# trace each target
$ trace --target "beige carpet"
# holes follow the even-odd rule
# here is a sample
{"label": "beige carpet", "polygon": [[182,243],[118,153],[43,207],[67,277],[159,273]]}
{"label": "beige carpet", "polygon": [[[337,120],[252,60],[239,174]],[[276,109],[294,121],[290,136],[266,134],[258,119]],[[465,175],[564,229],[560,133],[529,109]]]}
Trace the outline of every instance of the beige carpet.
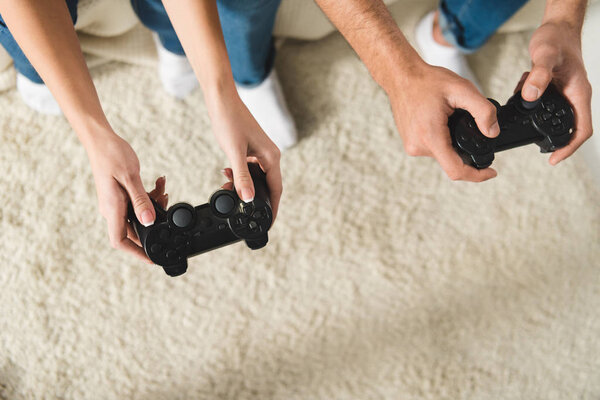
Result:
{"label": "beige carpet", "polygon": [[[315,43],[285,42],[276,63],[302,136],[301,144],[284,155],[285,195],[267,248],[253,253],[240,244],[194,258],[187,274],[174,279],[111,249],[97,208],[92,178],[85,154],[64,119],[38,116],[26,109],[13,89],[0,95],[0,235],[0,399],[598,399],[600,395],[600,221],[599,194],[578,156],[553,169],[533,146],[497,156],[498,179],[480,185],[448,181],[433,160],[409,158],[404,154],[385,97],[338,34]],[[222,180],[218,170],[228,164],[213,140],[200,92],[180,103],[164,95],[152,68],[114,63],[97,68],[93,74],[110,122],[137,150],[146,184],[166,173],[171,200],[203,203]],[[488,94],[504,102],[526,67],[526,34],[497,37],[472,60]]]}

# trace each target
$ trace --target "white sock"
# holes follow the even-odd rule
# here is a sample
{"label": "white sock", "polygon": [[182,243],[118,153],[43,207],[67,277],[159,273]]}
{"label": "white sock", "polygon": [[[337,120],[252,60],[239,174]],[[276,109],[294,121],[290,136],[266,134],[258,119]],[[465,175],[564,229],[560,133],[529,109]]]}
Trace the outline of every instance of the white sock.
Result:
{"label": "white sock", "polygon": [[199,86],[199,84],[192,68],[186,56],[173,53],[164,48],[157,35],[153,34],[157,50],[159,65],[158,63],[159,76],[165,90],[170,94],[179,99],[186,97],[191,92]]}
{"label": "white sock", "polygon": [[415,39],[424,61],[431,65],[444,67],[454,72],[460,76],[472,82],[481,91],[475,75],[469,66],[463,53],[454,47],[450,47],[439,44],[434,40],[433,31],[435,11],[431,11],[417,25],[415,31]]}
{"label": "white sock", "polygon": [[61,115],[62,112],[58,104],[50,91],[45,84],[35,83],[20,73],[17,72],[17,81],[16,79],[17,89],[25,103],[31,108],[43,114],[56,115]]}
{"label": "white sock", "polygon": [[282,151],[296,144],[297,140],[297,131],[292,117],[287,107],[283,92],[274,69],[261,84],[251,87],[245,87],[236,85],[240,97],[258,123],[265,132],[277,146]]}

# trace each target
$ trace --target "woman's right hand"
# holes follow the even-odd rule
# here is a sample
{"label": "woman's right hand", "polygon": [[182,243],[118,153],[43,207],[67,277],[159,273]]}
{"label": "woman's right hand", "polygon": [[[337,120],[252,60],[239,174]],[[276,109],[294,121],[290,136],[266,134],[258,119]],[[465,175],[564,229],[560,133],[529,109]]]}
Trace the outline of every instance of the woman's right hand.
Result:
{"label": "woman's right hand", "polygon": [[[100,213],[106,220],[108,227],[108,234],[112,247],[128,252],[145,261],[150,262],[131,227],[127,220],[128,204],[132,202],[137,219],[147,226],[154,223],[156,216],[150,198],[141,181],[139,161],[134,151],[126,141],[113,132],[109,132],[96,135],[93,145],[86,147],[94,176]],[[165,180],[163,176],[157,180],[156,187],[150,194],[161,206],[166,207],[168,196],[164,193],[165,185]]]}

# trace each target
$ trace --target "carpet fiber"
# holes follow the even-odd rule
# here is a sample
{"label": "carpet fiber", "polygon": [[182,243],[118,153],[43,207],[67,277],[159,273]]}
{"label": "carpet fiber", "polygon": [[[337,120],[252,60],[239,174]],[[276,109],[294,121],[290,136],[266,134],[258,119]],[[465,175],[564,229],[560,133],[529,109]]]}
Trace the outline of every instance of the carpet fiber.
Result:
{"label": "carpet fiber", "polygon": [[[250,252],[242,243],[191,259],[187,275],[170,279],[159,268],[141,264],[109,247],[105,225],[97,210],[94,186],[85,152],[63,118],[38,116],[27,109],[13,89],[0,95],[0,233],[0,398],[5,399],[506,399],[596,399],[600,397],[600,222],[599,193],[578,156],[552,169],[534,145],[498,155],[495,165],[500,176],[481,185],[449,181],[433,160],[405,156],[385,96],[338,34],[315,43],[285,42],[275,63],[302,136],[299,145],[283,155],[284,193],[280,213],[265,250]],[[228,164],[213,138],[200,92],[181,102],[165,96],[153,68],[111,62],[92,71],[111,125],[137,150],[147,186],[164,173],[171,200],[202,204],[222,182],[219,170]],[[471,60],[489,96],[505,101],[527,65],[527,34],[497,36]]]}

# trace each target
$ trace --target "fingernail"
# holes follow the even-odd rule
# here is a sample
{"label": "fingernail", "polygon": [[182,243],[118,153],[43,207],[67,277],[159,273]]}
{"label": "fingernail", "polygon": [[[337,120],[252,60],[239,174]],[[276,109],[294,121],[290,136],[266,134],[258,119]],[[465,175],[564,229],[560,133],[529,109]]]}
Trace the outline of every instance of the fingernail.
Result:
{"label": "fingernail", "polygon": [[488,135],[492,137],[497,137],[500,132],[500,128],[498,123],[496,120],[488,130]]}
{"label": "fingernail", "polygon": [[254,198],[251,190],[246,188],[247,189],[242,189],[242,200],[246,203],[252,202]]}
{"label": "fingernail", "polygon": [[528,84],[523,88],[522,95],[523,98],[527,97],[529,99],[536,100],[539,96],[540,90],[536,87],[530,84]]}
{"label": "fingernail", "polygon": [[154,223],[152,213],[148,210],[146,210],[142,213],[141,218],[141,223],[146,227],[147,227],[151,225]]}

